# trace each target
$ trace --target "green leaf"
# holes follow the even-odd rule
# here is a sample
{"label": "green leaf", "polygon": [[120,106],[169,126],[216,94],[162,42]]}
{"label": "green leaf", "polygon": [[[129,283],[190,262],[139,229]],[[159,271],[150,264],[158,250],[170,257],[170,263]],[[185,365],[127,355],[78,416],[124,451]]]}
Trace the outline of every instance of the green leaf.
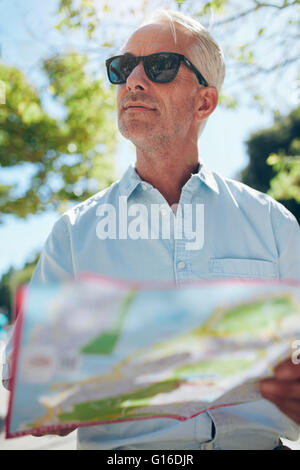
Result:
{"label": "green leaf", "polygon": [[25,108],[22,113],[22,115],[24,123],[28,124],[40,121],[43,115],[42,111],[37,103],[32,103],[25,107]]}

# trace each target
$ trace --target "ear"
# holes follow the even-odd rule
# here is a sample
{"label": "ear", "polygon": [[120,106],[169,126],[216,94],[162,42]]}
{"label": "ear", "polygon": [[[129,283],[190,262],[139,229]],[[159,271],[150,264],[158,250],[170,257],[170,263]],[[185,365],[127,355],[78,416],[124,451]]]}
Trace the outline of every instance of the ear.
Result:
{"label": "ear", "polygon": [[199,89],[198,94],[196,101],[196,116],[199,121],[201,121],[208,118],[210,114],[214,111],[218,103],[218,92],[216,88],[212,86],[207,86],[209,87],[204,87]]}

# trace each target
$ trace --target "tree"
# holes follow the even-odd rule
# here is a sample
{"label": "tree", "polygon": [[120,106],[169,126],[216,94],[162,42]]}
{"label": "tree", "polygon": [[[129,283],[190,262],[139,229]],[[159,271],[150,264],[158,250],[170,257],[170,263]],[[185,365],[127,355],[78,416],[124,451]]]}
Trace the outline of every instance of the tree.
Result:
{"label": "tree", "polygon": [[105,87],[102,79],[96,79],[88,68],[88,60],[86,56],[73,52],[67,54],[54,56],[44,61],[42,67],[48,82],[48,91],[59,108],[61,117],[51,117],[44,109],[41,96],[27,81],[25,77],[18,69],[0,64],[0,78],[5,87],[5,103],[0,106],[0,167],[12,167],[21,169],[24,164],[32,166],[34,172],[25,194],[20,194],[17,186],[0,184],[0,211],[4,214],[13,214],[22,217],[50,209],[64,210],[69,201],[78,202],[85,199],[100,189],[109,185],[114,180],[114,154],[116,129],[113,116],[114,104],[114,95],[111,89]]}
{"label": "tree", "polygon": [[21,269],[17,270],[13,268],[9,268],[7,272],[3,274],[0,280],[0,312],[3,311],[7,315],[9,320],[12,321],[13,317],[13,312],[15,300],[15,295],[17,287],[23,284],[29,283],[39,258],[39,254],[36,254],[34,257],[27,261]]}
{"label": "tree", "polygon": [[[276,199],[287,200],[294,200],[300,206],[300,154],[294,157],[290,156],[284,156],[276,154],[272,154],[267,160],[267,163],[273,166],[276,172],[276,176],[271,180],[269,194]],[[299,138],[298,140],[298,146],[299,144]]]}
{"label": "tree", "polygon": [[241,173],[241,178],[243,182],[263,192],[267,192],[285,205],[296,217],[300,222],[300,110],[300,106],[285,116],[281,116],[278,112],[275,116],[275,122],[270,128],[261,130],[252,134],[246,143],[250,161],[248,165]]}

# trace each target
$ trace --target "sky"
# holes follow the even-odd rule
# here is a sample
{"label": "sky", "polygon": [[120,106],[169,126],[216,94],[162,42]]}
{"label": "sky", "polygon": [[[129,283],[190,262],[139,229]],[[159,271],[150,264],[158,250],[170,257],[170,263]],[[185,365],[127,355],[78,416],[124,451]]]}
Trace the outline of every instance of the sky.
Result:
{"label": "sky", "polygon": [[[14,65],[21,69],[32,83],[38,85],[43,79],[36,65],[41,57],[45,57],[50,52],[60,47],[63,38],[50,28],[51,20],[51,14],[55,9],[58,0],[50,0],[43,2],[36,0],[0,0],[0,37],[1,53],[0,60],[9,65]],[[224,176],[232,178],[236,177],[239,171],[247,165],[248,159],[245,142],[253,131],[272,125],[272,116],[270,112],[260,112],[257,108],[243,105],[236,109],[230,110],[218,107],[210,117],[206,127],[199,141],[199,156],[209,168]],[[30,216],[25,220],[21,220],[12,215],[6,216],[4,222],[0,227],[0,276],[12,266],[18,269],[33,255],[41,249],[55,221],[59,217],[57,213],[48,212],[42,215]],[[135,162],[135,153],[133,145],[120,136],[116,160],[117,176],[121,177],[129,164]],[[10,182],[17,181],[20,186],[26,186],[30,172],[30,168],[23,167],[22,171],[0,168],[0,182]],[[250,31],[246,26],[240,33],[241,39],[249,37]],[[81,44],[82,38],[78,32],[72,39],[73,43]],[[266,93],[269,86],[266,80]],[[50,113],[51,107],[48,103]]]}

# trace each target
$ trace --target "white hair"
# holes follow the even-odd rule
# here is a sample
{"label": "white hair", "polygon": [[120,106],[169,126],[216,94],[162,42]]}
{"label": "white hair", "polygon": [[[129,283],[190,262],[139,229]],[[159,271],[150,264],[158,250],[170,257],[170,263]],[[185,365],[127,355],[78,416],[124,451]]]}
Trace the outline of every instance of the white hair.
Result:
{"label": "white hair", "polygon": [[191,61],[207,81],[208,85],[216,87],[218,91],[219,91],[224,80],[225,72],[224,56],[222,50],[209,33],[199,22],[194,19],[179,12],[163,9],[158,9],[145,18],[141,26],[154,23],[160,23],[169,21],[174,40],[176,43],[176,30],[174,23],[179,24],[184,27],[194,40],[189,51],[189,58]]}

